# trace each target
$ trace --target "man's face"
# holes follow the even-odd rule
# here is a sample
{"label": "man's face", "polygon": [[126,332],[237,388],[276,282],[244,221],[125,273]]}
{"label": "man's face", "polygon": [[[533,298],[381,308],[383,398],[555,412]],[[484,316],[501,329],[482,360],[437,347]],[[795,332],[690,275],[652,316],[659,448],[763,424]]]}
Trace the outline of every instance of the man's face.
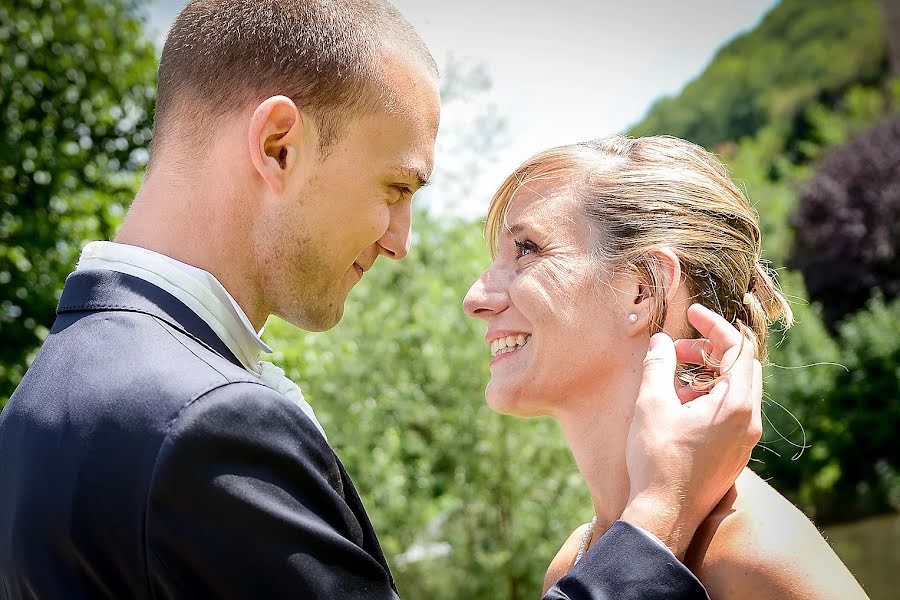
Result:
{"label": "man's face", "polygon": [[389,82],[396,98],[392,108],[354,119],[347,125],[342,134],[286,192],[287,199],[278,210],[263,217],[257,232],[257,257],[266,264],[261,268],[266,281],[262,282],[273,313],[298,326],[315,331],[329,329],[341,319],[347,294],[381,254],[397,261],[406,256],[409,248],[411,228],[411,197],[431,174],[440,108],[437,83],[426,70],[398,62],[390,71]]}

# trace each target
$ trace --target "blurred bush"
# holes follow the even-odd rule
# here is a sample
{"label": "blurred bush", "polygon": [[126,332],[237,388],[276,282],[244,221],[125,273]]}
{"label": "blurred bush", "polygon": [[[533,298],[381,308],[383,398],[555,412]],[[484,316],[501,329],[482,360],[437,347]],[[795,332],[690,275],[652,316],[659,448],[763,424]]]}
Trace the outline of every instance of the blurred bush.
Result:
{"label": "blurred bush", "polygon": [[[764,410],[766,423],[763,441],[754,453],[753,467],[808,514],[823,523],[847,520],[891,510],[900,510],[900,453],[892,441],[900,423],[900,300],[887,303],[878,295],[861,311],[847,318],[832,336],[825,327],[818,306],[799,301],[793,304],[798,322],[771,351],[770,365],[766,367]],[[802,292],[799,274],[792,274],[786,288]]]}
{"label": "blurred bush", "polygon": [[53,321],[56,304],[64,277],[73,268],[84,240],[110,238],[138,186],[136,174],[145,163],[155,89],[155,50],[143,36],[137,3],[131,0],[8,0],[0,6],[0,340],[0,406],[4,405]]}
{"label": "blurred bush", "polygon": [[877,289],[887,300],[897,297],[900,292],[900,117],[893,117],[867,132],[858,134],[847,144],[829,153],[813,177],[804,187],[792,224],[796,233],[791,263],[802,272],[811,299],[821,303],[827,324],[832,330],[841,318],[862,308]]}
{"label": "blurred bush", "polygon": [[[690,139],[719,153],[760,214],[764,255],[778,271],[796,314],[798,324],[785,334],[774,330],[766,381],[764,441],[754,453],[753,468],[821,523],[844,520],[898,507],[900,461],[888,433],[900,429],[897,341],[900,335],[896,297],[900,283],[900,164],[897,140],[900,81],[892,77],[887,40],[900,45],[900,31],[891,28],[882,11],[897,13],[893,3],[870,0],[830,0],[813,4],[799,0],[783,0],[753,29],[723,47],[703,73],[676,96],[659,101],[630,132],[635,135],[666,133]],[[782,269],[785,262],[800,268],[799,272]]]}

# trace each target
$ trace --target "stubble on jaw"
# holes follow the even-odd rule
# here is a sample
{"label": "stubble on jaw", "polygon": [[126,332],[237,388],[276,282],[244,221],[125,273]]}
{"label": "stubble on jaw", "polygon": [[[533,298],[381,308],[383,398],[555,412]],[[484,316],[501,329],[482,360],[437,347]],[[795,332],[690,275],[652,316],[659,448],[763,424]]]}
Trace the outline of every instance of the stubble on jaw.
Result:
{"label": "stubble on jaw", "polygon": [[293,255],[285,257],[290,270],[281,271],[286,277],[277,288],[280,293],[277,315],[296,326],[309,331],[324,331],[332,328],[342,319],[345,296],[341,287],[344,282],[344,278],[334,282],[334,274],[328,272],[324,261],[317,253],[308,251],[313,244],[307,238]]}
{"label": "stubble on jaw", "polygon": [[260,294],[270,312],[297,327],[310,331],[325,331],[335,326],[343,316],[342,277],[337,281],[332,281],[336,276],[328,272],[328,262],[321,241],[316,241],[308,231],[293,230],[286,224],[291,222],[284,214],[267,219],[259,224],[260,233],[255,244],[255,252],[259,272]]}

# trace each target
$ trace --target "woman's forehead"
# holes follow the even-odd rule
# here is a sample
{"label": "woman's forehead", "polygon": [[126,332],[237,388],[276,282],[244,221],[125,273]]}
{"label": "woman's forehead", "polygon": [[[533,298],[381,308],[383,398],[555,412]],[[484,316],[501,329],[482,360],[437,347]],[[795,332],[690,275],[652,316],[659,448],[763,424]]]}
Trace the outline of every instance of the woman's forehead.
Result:
{"label": "woman's forehead", "polygon": [[504,229],[519,225],[537,225],[544,226],[555,225],[565,228],[576,226],[578,221],[583,220],[577,217],[583,211],[580,211],[570,185],[560,182],[538,181],[525,184],[519,188],[511,198],[506,216]]}

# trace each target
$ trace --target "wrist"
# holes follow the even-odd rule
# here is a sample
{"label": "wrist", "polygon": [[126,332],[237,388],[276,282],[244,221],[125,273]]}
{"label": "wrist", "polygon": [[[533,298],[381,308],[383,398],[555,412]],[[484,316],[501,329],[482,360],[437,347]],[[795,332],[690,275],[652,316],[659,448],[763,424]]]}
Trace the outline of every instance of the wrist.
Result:
{"label": "wrist", "polygon": [[685,514],[679,502],[666,503],[652,498],[638,496],[629,501],[619,520],[625,521],[654,535],[671,550],[678,560],[682,560],[699,524]]}

